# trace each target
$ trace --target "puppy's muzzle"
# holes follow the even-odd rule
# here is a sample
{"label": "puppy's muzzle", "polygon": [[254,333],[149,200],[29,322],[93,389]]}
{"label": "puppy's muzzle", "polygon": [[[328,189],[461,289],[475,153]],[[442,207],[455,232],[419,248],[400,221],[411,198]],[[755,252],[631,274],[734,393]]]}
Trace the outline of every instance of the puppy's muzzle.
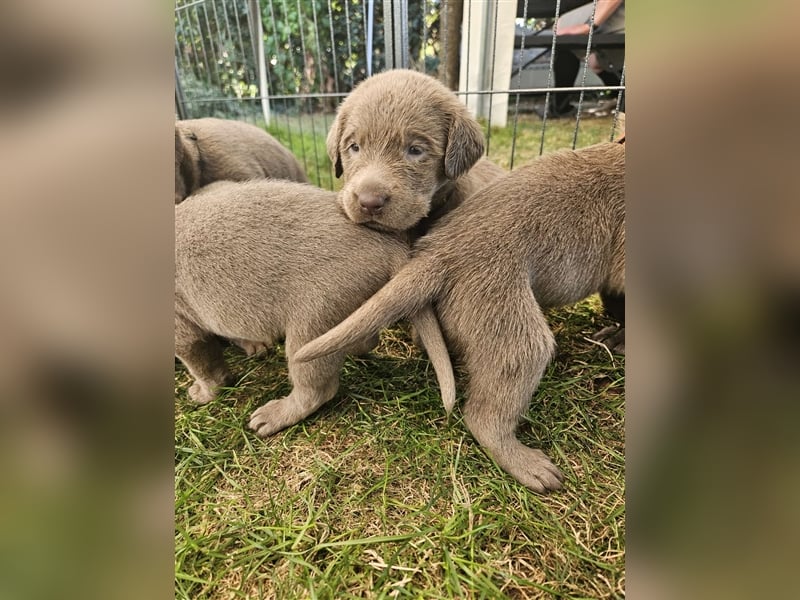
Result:
{"label": "puppy's muzzle", "polygon": [[364,192],[357,194],[357,200],[362,212],[372,216],[380,214],[386,204],[390,199],[388,195],[372,192]]}

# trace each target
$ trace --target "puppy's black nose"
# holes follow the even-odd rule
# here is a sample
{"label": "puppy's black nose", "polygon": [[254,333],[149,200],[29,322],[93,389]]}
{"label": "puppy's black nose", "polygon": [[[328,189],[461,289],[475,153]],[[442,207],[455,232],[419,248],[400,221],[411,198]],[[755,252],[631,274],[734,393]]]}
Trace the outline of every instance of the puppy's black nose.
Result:
{"label": "puppy's black nose", "polygon": [[364,212],[370,215],[374,215],[380,213],[386,203],[389,199],[388,196],[372,192],[366,192],[358,194],[358,201],[362,212]]}

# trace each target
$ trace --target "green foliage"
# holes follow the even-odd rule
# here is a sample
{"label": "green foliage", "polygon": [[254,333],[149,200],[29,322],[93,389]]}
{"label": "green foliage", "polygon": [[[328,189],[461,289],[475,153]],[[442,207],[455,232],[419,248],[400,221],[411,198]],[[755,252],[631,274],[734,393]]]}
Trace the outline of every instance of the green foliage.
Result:
{"label": "green foliage", "polygon": [[[386,64],[382,0],[374,1],[374,23],[371,50],[367,43],[367,0],[260,0],[268,93],[273,96],[346,93],[357,83],[368,76],[367,55],[372,54],[372,72],[380,72]],[[256,98],[260,95],[257,66],[246,0],[208,0],[202,4],[176,9],[176,63],[186,99],[191,105],[191,116],[208,116],[220,108],[204,106],[207,100]],[[416,0],[409,2],[409,55],[412,65],[434,73],[438,67],[440,0]],[[331,109],[339,102],[337,97],[318,99],[284,99],[273,101],[273,109],[279,111]]]}
{"label": "green foliage", "polygon": [[[175,42],[176,66],[191,117],[216,116],[231,118],[239,118],[256,114],[256,99],[259,95],[257,71],[247,13],[247,0],[209,0],[185,9],[178,6],[175,13]],[[240,102],[249,99],[253,102]]]}
{"label": "green foliage", "polygon": [[[206,81],[197,77],[193,71],[188,71],[183,75],[181,84],[187,101],[186,106],[190,118],[214,117],[227,119],[246,120],[251,120],[261,115],[261,106],[256,100],[248,101],[244,98],[229,94],[220,95],[219,89]],[[231,86],[229,91],[233,92],[235,88]]]}

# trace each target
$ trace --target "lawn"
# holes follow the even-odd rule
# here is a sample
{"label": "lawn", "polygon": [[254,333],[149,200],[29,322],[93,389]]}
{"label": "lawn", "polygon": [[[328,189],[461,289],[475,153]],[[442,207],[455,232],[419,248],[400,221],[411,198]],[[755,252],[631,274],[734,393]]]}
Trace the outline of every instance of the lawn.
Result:
{"label": "lawn", "polygon": [[[277,345],[265,356],[248,358],[233,346],[225,352],[238,381],[215,402],[198,408],[185,395],[191,378],[181,365],[175,368],[175,519],[176,598],[202,598],[618,598],[624,596],[624,357],[610,354],[587,337],[609,323],[596,296],[579,304],[547,313],[559,347],[518,433],[525,443],[542,448],[565,474],[564,490],[546,495],[533,494],[497,467],[467,432],[457,408],[449,418],[445,415],[430,364],[412,344],[404,324],[383,332],[380,345],[370,356],[347,359],[338,396],[310,418],[264,441],[245,429],[250,412],[268,400],[285,395],[289,389],[283,348]],[[325,151],[326,118],[317,117],[312,128],[311,119],[276,119],[269,130],[297,153],[312,180],[323,187],[335,186]],[[514,164],[518,166],[540,153],[541,120],[524,114],[518,122]],[[548,121],[544,151],[572,146],[574,121]],[[512,120],[507,129],[491,131],[490,158],[505,167],[510,163]],[[612,119],[582,120],[577,146],[608,139]]]}

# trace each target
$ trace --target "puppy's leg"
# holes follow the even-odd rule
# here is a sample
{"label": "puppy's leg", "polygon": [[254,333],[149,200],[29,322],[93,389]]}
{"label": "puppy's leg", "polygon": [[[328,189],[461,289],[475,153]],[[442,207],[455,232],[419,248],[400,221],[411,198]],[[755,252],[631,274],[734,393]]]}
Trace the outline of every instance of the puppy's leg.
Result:
{"label": "puppy's leg", "polygon": [[625,297],[624,293],[617,293],[602,291],[600,294],[603,305],[606,312],[609,316],[620,324],[619,326],[614,325],[603,328],[592,336],[592,339],[603,342],[611,351],[624,355],[625,351]]}
{"label": "puppy's leg", "polygon": [[554,338],[538,306],[530,293],[525,302],[510,299],[504,314],[495,314],[489,317],[496,324],[503,324],[492,333],[492,322],[481,334],[488,343],[476,349],[472,343],[465,354],[470,380],[464,411],[465,423],[474,436],[500,466],[524,485],[538,492],[561,488],[562,474],[542,451],[525,446],[516,437],[517,422],[526,410],[555,348]]}
{"label": "puppy's leg", "polygon": [[625,319],[625,294],[606,291],[601,291],[600,295],[605,311],[612,319],[621,324],[624,325]]}
{"label": "puppy's leg", "polygon": [[207,333],[189,321],[181,317],[176,317],[175,354],[185,365],[195,380],[188,391],[190,399],[199,404],[206,404],[215,398],[220,388],[231,383],[232,377],[224,360],[222,347],[217,337]]}
{"label": "puppy's leg", "polygon": [[285,397],[268,402],[253,412],[249,422],[249,427],[256,432],[259,437],[266,437],[297,423],[314,412],[326,402],[333,398],[339,387],[339,373],[344,361],[344,353],[339,352],[305,363],[294,362],[292,356],[303,344],[315,336],[303,337],[302,341],[293,340],[287,334],[286,347],[288,359],[289,376],[293,386],[291,393]]}
{"label": "puppy's leg", "polygon": [[374,335],[347,349],[347,353],[357,356],[363,356],[368,354],[377,347],[380,341],[378,335]]}

